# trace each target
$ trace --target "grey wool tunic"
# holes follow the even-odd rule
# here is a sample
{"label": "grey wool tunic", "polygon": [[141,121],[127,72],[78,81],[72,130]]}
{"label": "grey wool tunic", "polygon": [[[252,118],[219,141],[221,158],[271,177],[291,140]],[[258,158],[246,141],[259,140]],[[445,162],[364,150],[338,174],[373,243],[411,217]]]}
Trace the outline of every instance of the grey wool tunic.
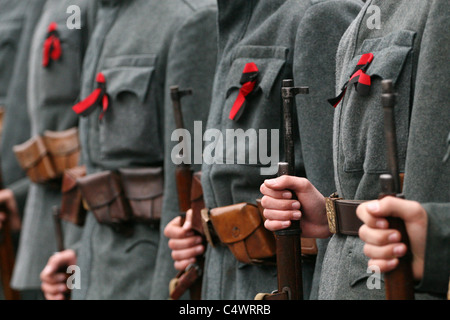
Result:
{"label": "grey wool tunic", "polygon": [[[122,168],[137,168],[163,165],[165,154],[165,110],[172,107],[168,92],[171,85],[190,86],[200,102],[208,97],[207,88],[195,73],[195,65],[202,69],[200,57],[205,52],[195,50],[194,44],[179,41],[195,38],[202,23],[197,22],[214,12],[210,1],[176,1],[140,0],[122,1],[99,1],[96,26],[89,44],[83,69],[82,91],[81,98],[87,97],[96,87],[95,77],[100,71],[105,75],[107,91],[110,98],[110,105],[103,119],[99,121],[99,110],[95,110],[90,116],[80,118],[80,131],[83,159],[89,173]],[[133,235],[128,237],[115,232],[108,226],[99,224],[92,214],[88,214],[87,220],[77,252],[77,262],[81,271],[81,289],[73,292],[73,299],[148,299],[152,293],[155,268],[158,255],[160,236],[159,228],[135,222]],[[167,292],[168,282],[158,282],[155,288]],[[193,81],[183,73],[183,69],[193,74]],[[178,45],[194,46],[188,50]],[[176,197],[172,190],[167,196]],[[163,218],[164,224],[170,220]],[[197,105],[191,102],[192,107]]]}
{"label": "grey wool tunic", "polygon": [[[380,191],[378,179],[380,174],[388,171],[383,128],[383,116],[380,96],[382,79],[392,79],[397,93],[397,103],[395,111],[399,165],[400,171],[405,173],[403,192],[406,199],[419,201],[429,214],[428,236],[426,250],[425,277],[416,292],[426,292],[431,295],[416,294],[417,298],[443,297],[448,288],[449,272],[449,226],[448,222],[450,195],[450,163],[442,161],[448,149],[447,139],[450,129],[450,97],[448,52],[450,48],[449,27],[450,8],[447,1],[386,1],[374,0],[368,2],[341,40],[337,56],[337,91],[347,81],[362,54],[373,53],[374,58],[366,72],[372,79],[369,96],[360,96],[352,86],[348,88],[345,97],[336,109],[334,124],[334,161],[337,192],[345,199],[376,199]],[[323,299],[385,299],[384,284],[382,280],[379,289],[370,290],[367,285],[367,279],[374,274],[367,270],[368,259],[363,252],[363,243],[358,237],[335,235],[329,243],[324,262],[319,297]],[[372,6],[378,6],[381,19],[380,29],[372,28],[374,11]]]}
{"label": "grey wool tunic", "polygon": [[[332,158],[332,127],[333,109],[327,105],[326,99],[335,92],[335,55],[340,38],[362,7],[359,1],[234,1],[218,0],[219,20],[219,61],[214,84],[212,101],[207,128],[218,130],[225,141],[227,130],[254,130],[259,133],[258,139],[268,138],[269,143],[267,156],[271,155],[275,162],[270,164],[276,167],[278,161],[274,155],[278,153],[283,161],[283,147],[276,144],[282,133],[282,113],[281,84],[283,79],[294,79],[296,86],[309,86],[312,94],[297,99],[298,130],[295,130],[296,164],[296,175],[306,176],[317,184],[320,191],[326,196],[334,189]],[[226,150],[228,142],[220,140],[220,134],[215,134],[216,138],[205,143],[202,181],[207,208],[212,208],[245,202],[255,203],[256,199],[261,197],[259,189],[265,179],[273,177],[276,172],[262,174],[260,168],[267,168],[270,163],[260,157],[252,164],[249,159],[258,153],[258,141],[239,146],[244,152],[246,162],[239,163],[234,149]],[[202,291],[203,299],[252,299],[259,293],[270,293],[277,288],[277,267],[245,264],[237,261],[226,246],[216,246],[207,248]],[[258,79],[254,90],[247,100],[241,117],[236,121],[229,119],[229,114],[241,86],[240,80],[245,64],[254,62],[258,69]],[[303,266],[305,297],[309,298],[313,281],[314,263],[305,262]],[[271,134],[279,130],[279,136]]]}
{"label": "grey wool tunic", "polygon": [[[27,10],[28,1],[1,0],[0,5],[0,105],[5,110],[7,103],[8,92],[19,86],[26,81],[26,77],[16,71],[20,69],[19,61],[23,61],[23,59],[29,55],[25,54],[29,39],[22,31],[29,20],[26,14]],[[23,216],[23,210],[27,189],[27,184],[24,172],[19,167],[11,148],[6,147],[1,149],[2,171],[2,187],[5,187],[5,183],[14,193],[18,207],[20,216]],[[29,134],[28,117],[23,117],[25,135]],[[4,170],[4,167],[15,166],[17,173],[12,173],[8,170]],[[8,139],[12,139],[11,132],[11,125],[7,134],[3,128],[3,136],[6,135]],[[40,14],[39,13],[43,3],[38,5],[36,15]],[[0,300],[4,299],[3,292],[0,288]],[[23,182],[17,184],[18,188],[12,185],[18,181]],[[4,116],[3,127],[5,127],[5,120],[6,116]],[[32,19],[32,24],[34,24],[36,19]],[[15,74],[15,81],[12,80]],[[14,99],[8,102],[14,102]],[[21,55],[20,59],[16,58]]]}
{"label": "grey wool tunic", "polygon": [[[58,131],[64,130],[77,126],[78,118],[72,111],[71,107],[79,95],[81,66],[88,38],[88,33],[92,25],[92,20],[89,15],[93,13],[92,2],[85,0],[47,0],[33,34],[31,43],[28,70],[27,100],[28,112],[31,125],[31,135],[43,134],[45,130]],[[49,258],[57,249],[52,213],[52,206],[61,206],[61,193],[60,186],[53,186],[46,184],[30,183],[25,209],[20,240],[12,282],[13,287],[20,290],[41,289],[40,273],[45,266]],[[49,26],[53,22],[57,23],[59,36],[62,44],[62,55],[60,60],[52,61],[48,67],[43,67],[43,49]],[[81,29],[70,29],[66,26],[66,22],[70,15],[66,12],[69,5],[77,5],[81,10]],[[81,233],[81,229],[71,224],[63,222],[65,246],[69,246],[78,240]]]}
{"label": "grey wool tunic", "polygon": [[[174,35],[168,57],[168,76],[167,85],[178,85],[180,90],[192,89],[194,93],[190,96],[186,96],[181,99],[182,111],[184,125],[190,136],[191,140],[190,159],[191,169],[196,172],[201,170],[201,163],[195,160],[195,139],[201,139],[206,128],[206,123],[210,108],[213,80],[216,68],[217,52],[217,7],[214,0],[206,0],[203,5],[200,1],[193,1],[195,10]],[[169,295],[169,282],[179,272],[173,268],[174,261],[171,256],[171,251],[168,245],[168,240],[164,235],[164,229],[168,222],[180,214],[175,176],[175,166],[172,151],[180,142],[171,136],[176,128],[172,103],[169,96],[169,90],[166,91],[164,115],[165,149],[164,167],[165,181],[163,212],[160,229],[160,239],[155,269],[153,277],[150,299],[167,299]]]}
{"label": "grey wool tunic", "polygon": [[27,110],[27,96],[26,92],[28,75],[28,65],[31,42],[34,30],[46,0],[28,0],[20,1],[10,0],[1,0],[0,5],[0,34],[2,49],[0,53],[0,98],[0,105],[5,106],[5,111],[1,141],[1,158],[2,184],[13,191],[20,213],[22,217],[29,184],[24,171],[20,166],[13,152],[13,146],[25,142],[30,136],[30,123]]}

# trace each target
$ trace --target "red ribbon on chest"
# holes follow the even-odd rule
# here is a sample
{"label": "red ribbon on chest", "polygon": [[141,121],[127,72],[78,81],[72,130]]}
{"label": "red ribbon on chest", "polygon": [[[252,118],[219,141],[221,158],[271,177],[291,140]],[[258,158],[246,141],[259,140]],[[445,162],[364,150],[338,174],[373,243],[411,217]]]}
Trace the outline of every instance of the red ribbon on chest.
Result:
{"label": "red ribbon on chest", "polygon": [[87,97],[74,106],[72,107],[73,111],[79,115],[83,116],[87,116],[93,111],[95,106],[102,106],[102,111],[99,116],[99,120],[102,120],[104,115],[108,108],[109,104],[109,98],[106,92],[106,80],[103,74],[101,72],[97,74],[96,80],[97,84],[97,88]]}
{"label": "red ribbon on chest", "polygon": [[229,114],[229,119],[237,121],[242,114],[246,100],[246,98],[254,89],[256,85],[259,70],[258,69],[255,63],[251,62],[246,64],[243,71],[240,81],[241,87],[239,91],[238,95],[233,105]]}
{"label": "red ribbon on chest", "polygon": [[331,105],[336,108],[345,95],[347,89],[349,85],[354,84],[355,88],[359,95],[366,96],[370,93],[371,79],[370,75],[366,75],[366,70],[370,65],[373,60],[374,56],[372,53],[367,53],[362,55],[360,59],[352,73],[352,75],[349,80],[344,85],[340,94],[336,97],[328,100]]}
{"label": "red ribbon on chest", "polygon": [[47,36],[44,42],[43,49],[43,59],[42,63],[45,68],[49,67],[52,60],[56,61],[60,59],[62,55],[62,51],[61,42],[57,28],[58,28],[57,23],[53,22],[48,26]]}

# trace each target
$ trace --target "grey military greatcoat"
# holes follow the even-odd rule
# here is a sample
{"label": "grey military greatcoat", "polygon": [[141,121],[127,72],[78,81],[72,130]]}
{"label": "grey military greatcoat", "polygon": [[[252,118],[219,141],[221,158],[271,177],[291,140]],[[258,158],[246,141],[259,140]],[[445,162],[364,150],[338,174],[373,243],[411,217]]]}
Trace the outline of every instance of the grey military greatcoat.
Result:
{"label": "grey military greatcoat", "polygon": [[[351,85],[348,89],[346,95],[336,109],[334,125],[334,155],[336,187],[340,197],[347,199],[376,199],[380,191],[378,180],[380,173],[387,172],[387,159],[384,142],[382,105],[380,101],[381,79],[392,79],[397,93],[397,103],[395,111],[399,168],[405,175],[403,190],[406,199],[419,201],[430,215],[426,253],[425,276],[416,292],[426,292],[435,295],[446,293],[448,287],[449,271],[448,219],[450,195],[450,163],[442,161],[448,149],[447,139],[450,129],[448,50],[450,46],[448,31],[450,13],[447,1],[387,1],[373,0],[368,2],[342,38],[337,55],[337,93],[349,78],[362,54],[371,53],[375,56],[366,73],[372,77],[369,96],[360,96]],[[338,235],[330,240],[324,262],[319,297],[323,299],[385,299],[383,281],[378,289],[370,290],[367,284],[368,277],[372,276],[372,272],[367,270],[367,259],[363,252],[363,242],[357,237]],[[374,13],[377,7],[381,18],[379,28],[374,27]]]}
{"label": "grey military greatcoat", "polygon": [[[195,74],[197,67],[201,74],[203,67],[195,57],[204,53],[201,46],[195,50],[195,44],[183,42],[197,37],[202,19],[208,23],[204,27],[209,26],[209,14],[215,14],[210,1],[175,1],[137,0],[125,1],[110,0],[99,1],[96,26],[89,44],[84,65],[81,98],[87,97],[96,87],[96,75],[100,72],[104,74],[111,104],[103,119],[99,121],[100,107],[87,117],[80,118],[80,134],[82,146],[83,161],[86,165],[89,173],[122,168],[137,168],[163,165],[165,154],[165,109],[172,108],[168,93],[171,85],[191,86],[201,106],[203,99],[208,99],[208,85],[202,84],[199,75],[194,75],[191,80],[184,72]],[[73,299],[148,299],[151,294],[160,238],[159,228],[135,222],[133,235],[127,237],[115,232],[108,226],[99,224],[93,215],[89,213],[77,253],[77,262],[81,270],[81,289],[73,292]],[[168,279],[176,274],[170,262],[166,280],[158,283],[155,289],[160,288],[168,293]],[[166,248],[166,261],[161,265],[166,267],[171,255]],[[192,102],[185,107],[197,107],[196,103]],[[172,197],[177,196],[171,191],[167,196]],[[213,50],[211,64],[216,55]],[[170,221],[164,217],[162,224]],[[188,49],[183,46],[194,46]],[[173,174],[173,168],[168,174]]]}
{"label": "grey military greatcoat", "polygon": [[[219,0],[219,61],[215,79],[212,102],[207,128],[218,129],[225,138],[227,130],[266,129],[269,135],[275,130],[282,130],[282,115],[281,84],[283,79],[292,78],[297,86],[310,86],[311,95],[297,98],[297,111],[299,127],[296,133],[296,167],[298,175],[305,175],[318,184],[318,188],[324,195],[334,190],[331,141],[333,109],[326,104],[327,95],[333,95],[335,62],[334,58],[339,39],[360,9],[360,3],[353,1],[233,1]],[[261,266],[239,263],[226,246],[209,247],[206,256],[202,293],[203,299],[253,299],[257,293],[270,292],[277,288],[277,269],[273,266]],[[244,202],[254,203],[260,197],[259,188],[265,179],[273,176],[261,174],[260,169],[265,165],[259,157],[257,162],[239,164],[232,149],[227,157],[226,143],[223,141],[223,163],[213,160],[214,154],[206,152],[202,170],[202,181],[207,208],[214,208]],[[259,71],[256,88],[247,102],[241,117],[236,121],[229,119],[230,111],[241,87],[240,80],[245,65],[254,61]],[[313,279],[314,263],[304,263],[305,297],[309,296]],[[245,145],[245,159],[258,152],[256,143]],[[269,153],[278,152],[282,161],[283,147],[272,147],[268,147]]]}
{"label": "grey military greatcoat", "polygon": [[[59,131],[71,128],[77,125],[78,117],[72,112],[71,107],[79,95],[80,85],[80,71],[88,36],[88,31],[92,24],[88,17],[91,12],[92,4],[84,0],[71,1],[47,0],[33,34],[31,43],[28,67],[27,103],[32,135],[43,134],[44,130]],[[20,290],[40,289],[40,273],[46,264],[49,258],[57,249],[52,214],[52,206],[61,204],[61,191],[60,186],[30,183],[26,204],[19,246],[12,282],[13,287]],[[57,23],[59,35],[62,45],[62,58],[53,62],[47,67],[43,67],[43,49],[49,26],[53,22]],[[77,5],[81,10],[81,29],[68,29],[66,22],[70,15],[66,12],[69,5]],[[67,246],[79,239],[80,231],[77,227],[68,224],[64,231],[64,238]]]}

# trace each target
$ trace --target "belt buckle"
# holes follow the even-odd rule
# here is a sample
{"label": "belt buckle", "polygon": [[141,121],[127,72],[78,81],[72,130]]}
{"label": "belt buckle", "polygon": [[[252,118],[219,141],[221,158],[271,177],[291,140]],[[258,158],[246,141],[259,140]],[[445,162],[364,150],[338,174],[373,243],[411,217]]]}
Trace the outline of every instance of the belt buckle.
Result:
{"label": "belt buckle", "polygon": [[334,234],[338,233],[337,232],[337,222],[335,205],[335,201],[337,200],[341,200],[337,194],[338,193],[334,193],[328,197],[325,198],[326,202],[326,211],[328,223],[329,231]]}

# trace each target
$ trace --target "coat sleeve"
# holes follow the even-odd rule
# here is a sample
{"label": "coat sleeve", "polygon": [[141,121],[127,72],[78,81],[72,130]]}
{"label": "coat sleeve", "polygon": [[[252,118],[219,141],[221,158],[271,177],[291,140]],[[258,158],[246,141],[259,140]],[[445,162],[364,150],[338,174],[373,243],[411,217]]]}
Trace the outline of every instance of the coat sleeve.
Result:
{"label": "coat sleeve", "polygon": [[[164,107],[164,127],[165,159],[164,165],[165,179],[163,211],[160,228],[161,235],[151,295],[151,299],[166,299],[170,296],[168,288],[170,280],[178,273],[173,266],[173,261],[171,257],[171,251],[168,246],[168,240],[164,235],[164,229],[168,222],[179,215],[177,192],[175,178],[175,166],[171,158],[172,149],[179,141],[171,141],[171,136],[176,127],[174,119],[172,102],[169,94],[170,86],[177,85],[181,90],[192,89],[194,95],[183,97],[181,102],[184,124],[191,135],[193,143],[194,135],[194,121],[201,121],[204,130],[210,104],[213,78],[216,65],[217,46],[216,25],[216,6],[205,6],[194,12],[178,29],[173,38],[168,57],[166,76],[165,102]],[[200,164],[194,164],[193,171],[200,170]],[[194,150],[191,150],[192,162],[194,161]]]}

